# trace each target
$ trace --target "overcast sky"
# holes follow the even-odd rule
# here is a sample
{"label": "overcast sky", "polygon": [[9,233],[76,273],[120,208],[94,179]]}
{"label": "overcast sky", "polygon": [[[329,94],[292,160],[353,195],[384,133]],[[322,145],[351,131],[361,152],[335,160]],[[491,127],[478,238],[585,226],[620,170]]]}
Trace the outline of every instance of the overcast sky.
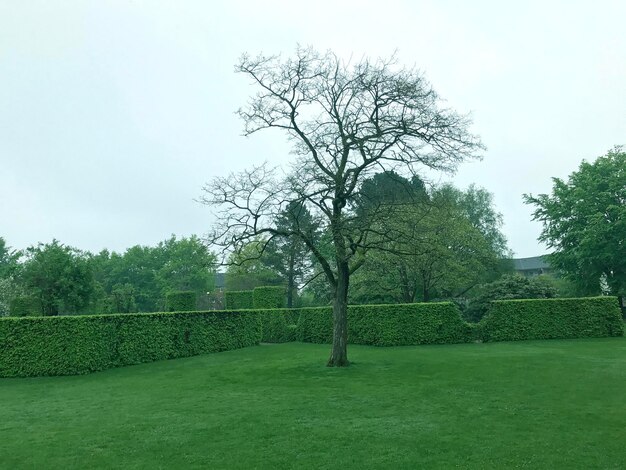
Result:
{"label": "overcast sky", "polygon": [[15,249],[54,239],[85,250],[123,249],[136,244],[154,244],[172,235],[206,234],[211,224],[210,210],[193,201],[201,194],[201,186],[211,178],[267,160],[279,163],[289,160],[289,148],[282,134],[272,132],[241,138],[242,124],[233,113],[253,91],[245,77],[233,73],[233,66],[243,51],[292,54],[297,43],[335,51],[341,56],[387,56],[397,49],[400,62],[421,69],[450,107],[473,114],[474,128],[488,148],[483,161],[463,164],[454,177],[441,177],[463,188],[473,182],[494,193],[496,206],[505,218],[504,232],[517,257],[546,253],[536,240],[541,226],[530,220],[531,208],[522,203],[522,193],[550,192],[552,176],[565,177],[577,168],[582,159],[592,160],[617,144],[626,144],[626,1],[563,2],[327,1],[306,2],[106,1],[0,0],[0,233]]}

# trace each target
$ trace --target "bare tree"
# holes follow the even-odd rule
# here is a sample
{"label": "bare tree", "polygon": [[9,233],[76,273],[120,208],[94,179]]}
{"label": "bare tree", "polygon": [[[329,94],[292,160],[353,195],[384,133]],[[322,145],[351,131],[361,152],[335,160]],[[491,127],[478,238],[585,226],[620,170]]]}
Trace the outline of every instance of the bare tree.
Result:
{"label": "bare tree", "polygon": [[[265,165],[224,178],[216,178],[205,187],[202,203],[222,206],[210,241],[228,250],[237,249],[254,237],[263,236],[268,241],[275,237],[299,237],[311,251],[319,263],[333,294],[333,343],[328,366],[345,366],[349,364],[347,353],[347,298],[350,276],[361,265],[368,250],[388,246],[388,241],[404,235],[383,222],[394,215],[392,210],[368,211],[369,217],[359,217],[355,207],[362,181],[376,171],[391,170],[405,174],[415,172],[421,166],[444,171],[454,171],[462,160],[478,157],[482,146],[479,139],[469,132],[470,119],[441,106],[438,96],[421,74],[414,70],[396,67],[395,59],[374,61],[364,59],[354,64],[346,63],[330,52],[320,53],[310,48],[298,48],[293,58],[284,59],[274,56],[242,56],[235,70],[248,76],[258,91],[238,113],[245,123],[245,136],[271,127],[283,131],[293,143],[294,157],[289,170],[283,175]],[[332,250],[327,250],[315,243],[311,233],[295,227],[288,231],[278,229],[274,222],[281,211],[294,202],[307,207],[314,216],[317,224],[331,239]]]}

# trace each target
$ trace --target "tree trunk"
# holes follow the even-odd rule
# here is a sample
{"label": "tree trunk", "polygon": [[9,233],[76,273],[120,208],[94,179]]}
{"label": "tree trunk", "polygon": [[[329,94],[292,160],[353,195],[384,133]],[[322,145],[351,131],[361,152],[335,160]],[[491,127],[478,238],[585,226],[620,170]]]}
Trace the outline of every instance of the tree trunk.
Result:
{"label": "tree trunk", "polygon": [[290,253],[288,271],[287,301],[287,308],[293,308],[293,302],[295,282],[295,249],[292,242],[290,249]]}
{"label": "tree trunk", "polygon": [[409,281],[407,272],[406,267],[401,263],[398,268],[401,282],[401,294],[403,303],[412,303],[414,295],[412,295],[411,290],[409,285]]}
{"label": "tree trunk", "polygon": [[327,364],[328,367],[344,367],[349,365],[347,353],[348,328],[347,315],[347,298],[349,282],[349,270],[348,263],[344,262],[338,266],[337,285],[334,298],[333,307],[333,341],[331,355]]}
{"label": "tree trunk", "polygon": [[427,282],[424,282],[422,291],[423,293],[423,302],[429,302],[430,300],[430,290]]}

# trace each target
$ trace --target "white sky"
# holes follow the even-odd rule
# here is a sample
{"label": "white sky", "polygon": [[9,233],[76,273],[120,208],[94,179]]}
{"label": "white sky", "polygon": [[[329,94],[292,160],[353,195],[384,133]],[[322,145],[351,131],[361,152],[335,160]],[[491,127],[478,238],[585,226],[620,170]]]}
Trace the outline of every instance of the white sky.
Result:
{"label": "white sky", "polygon": [[293,53],[296,43],[334,51],[343,56],[387,56],[397,49],[401,63],[419,66],[451,108],[474,115],[473,131],[481,136],[488,148],[483,161],[462,165],[452,181],[462,188],[473,182],[494,193],[497,209],[504,214],[504,231],[516,256],[531,256],[546,252],[536,241],[541,225],[530,220],[531,208],[522,204],[522,193],[550,192],[552,176],[565,177],[577,168],[582,159],[592,160],[617,144],[626,144],[626,1],[560,2],[375,1],[259,2],[160,1],[42,1],[0,0],[0,234],[16,249],[55,238],[74,247],[96,251],[105,248],[122,250],[135,244],[154,244],[170,235],[205,234],[211,225],[210,210],[193,201],[201,194],[201,186],[211,178],[266,160],[287,162],[289,148],[279,132],[241,138],[242,124],[233,113],[254,90],[243,76],[233,74],[233,66],[242,52]]}

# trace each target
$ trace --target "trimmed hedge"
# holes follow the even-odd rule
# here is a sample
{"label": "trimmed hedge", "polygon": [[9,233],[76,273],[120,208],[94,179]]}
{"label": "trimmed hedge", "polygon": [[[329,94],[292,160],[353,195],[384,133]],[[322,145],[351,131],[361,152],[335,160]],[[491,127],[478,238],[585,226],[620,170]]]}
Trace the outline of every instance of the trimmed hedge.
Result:
{"label": "trimmed hedge", "polygon": [[[460,343],[472,341],[474,337],[473,329],[462,319],[458,307],[449,301],[440,303],[428,303],[389,305],[353,305],[348,307],[348,341],[352,344],[383,346],[392,346],[426,344]],[[332,307],[300,309],[300,318],[296,334],[297,341],[316,343],[332,343]]]}
{"label": "trimmed hedge", "polygon": [[253,290],[248,291],[225,291],[224,296],[225,308],[229,310],[253,309]]}
{"label": "trimmed hedge", "polygon": [[272,343],[282,343],[296,341],[296,325],[293,321],[293,317],[298,315],[298,311],[294,309],[264,309],[253,311],[258,312],[262,326],[262,331],[261,342]]}
{"label": "trimmed hedge", "polygon": [[269,309],[286,308],[286,292],[284,286],[263,286],[261,287],[256,287],[253,291],[253,309]]}
{"label": "trimmed hedge", "polygon": [[0,377],[16,377],[84,374],[114,367],[235,349],[258,344],[261,337],[261,326],[258,314],[254,312],[223,312],[212,311],[208,312],[190,312],[44,317],[6,318],[0,319]]}
{"label": "trimmed hedge", "polygon": [[[15,377],[82,374],[114,367],[239,348],[265,342],[284,342],[296,340],[315,343],[332,343],[332,311],[331,307],[294,309],[263,309],[234,311],[185,312],[80,316],[0,318],[0,377]],[[571,299],[542,299],[495,301],[484,319],[478,324],[471,325],[463,321],[457,306],[451,302],[392,305],[361,305],[348,307],[348,339],[351,344],[391,346],[472,342],[478,340],[489,341],[616,336],[623,335],[624,327],[617,299],[613,297]],[[299,317],[297,327],[293,322]]]}
{"label": "trimmed hedge", "polygon": [[483,341],[505,341],[539,339],[560,339],[590,337],[600,337],[623,336],[624,326],[620,309],[616,297],[595,297],[591,298],[507,300],[494,301],[483,320],[478,324]]}
{"label": "trimmed hedge", "polygon": [[196,310],[197,298],[195,291],[174,291],[168,293],[166,296],[166,311],[171,312],[175,312],[192,311]]}

